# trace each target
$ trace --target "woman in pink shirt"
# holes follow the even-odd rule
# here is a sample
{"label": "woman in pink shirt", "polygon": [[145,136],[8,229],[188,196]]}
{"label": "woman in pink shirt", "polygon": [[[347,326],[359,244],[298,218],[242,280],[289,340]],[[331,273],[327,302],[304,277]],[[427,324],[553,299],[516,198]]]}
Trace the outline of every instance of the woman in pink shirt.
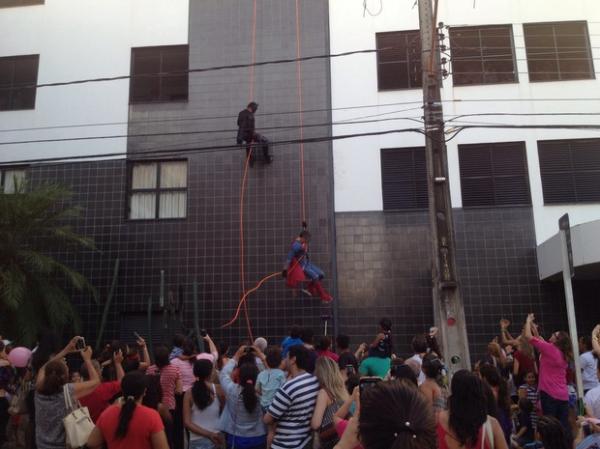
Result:
{"label": "woman in pink shirt", "polygon": [[547,416],[553,416],[559,420],[567,433],[567,438],[571,441],[570,425],[568,419],[569,412],[568,401],[567,371],[569,362],[573,360],[572,344],[569,335],[565,332],[561,331],[553,333],[548,342],[544,341],[538,334],[534,322],[535,318],[533,314],[528,314],[523,335],[540,354],[538,390],[543,414]]}

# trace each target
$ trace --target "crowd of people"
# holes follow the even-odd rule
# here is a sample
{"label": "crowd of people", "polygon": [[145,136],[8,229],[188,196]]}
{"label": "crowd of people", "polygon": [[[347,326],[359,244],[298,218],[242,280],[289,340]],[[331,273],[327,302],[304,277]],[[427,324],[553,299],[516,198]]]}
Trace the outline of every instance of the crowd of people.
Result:
{"label": "crowd of people", "polygon": [[579,407],[575,391],[573,352],[569,335],[559,330],[544,340],[531,313],[515,337],[510,332],[510,322],[501,319],[499,333],[489,344],[485,355],[471,369],[453,372],[450,380],[436,337],[436,327],[411,339],[412,354],[399,354],[395,349],[391,321],[382,319],[372,341],[360,344],[353,352],[348,335],[338,335],[334,342],[327,336],[314,337],[312,330],[293,325],[285,338],[271,345],[263,338],[245,342],[231,355],[225,345],[218,347],[205,331],[198,340],[177,334],[170,347],[160,344],[150,352],[144,339],[136,334],[135,345],[114,341],[95,352],[79,337],[74,337],[60,352],[55,350],[56,339],[45,335],[32,351],[0,338],[0,448],[64,449],[71,442],[82,440],[89,449],[361,449],[585,449],[600,446],[600,372],[597,361],[600,354],[600,325],[579,340],[580,362],[585,393],[584,407]]}

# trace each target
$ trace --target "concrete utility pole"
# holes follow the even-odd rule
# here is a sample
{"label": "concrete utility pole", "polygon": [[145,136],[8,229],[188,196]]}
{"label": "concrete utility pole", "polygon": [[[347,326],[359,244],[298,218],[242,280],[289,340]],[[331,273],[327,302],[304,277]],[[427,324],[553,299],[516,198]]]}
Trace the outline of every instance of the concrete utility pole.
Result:
{"label": "concrete utility pole", "polygon": [[418,0],[421,44],[423,85],[423,97],[426,143],[426,156],[430,222],[431,230],[433,295],[434,316],[436,324],[440,331],[443,355],[451,374],[459,369],[470,368],[470,360],[463,304],[455,267],[455,252],[452,211],[448,179],[447,157],[440,89],[442,80],[440,63],[439,42],[437,31],[437,8],[434,16],[431,0]]}

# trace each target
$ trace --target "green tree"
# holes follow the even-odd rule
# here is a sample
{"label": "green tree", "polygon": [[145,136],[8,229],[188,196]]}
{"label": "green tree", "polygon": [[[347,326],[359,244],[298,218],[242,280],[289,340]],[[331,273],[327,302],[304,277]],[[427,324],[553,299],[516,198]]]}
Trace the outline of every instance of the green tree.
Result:
{"label": "green tree", "polygon": [[96,292],[84,276],[58,260],[53,254],[58,250],[95,249],[92,239],[79,235],[73,230],[72,223],[81,216],[81,209],[68,204],[72,193],[64,187],[46,184],[30,188],[19,184],[14,194],[0,193],[0,327],[4,335],[11,335],[24,344],[33,343],[39,330],[45,326],[61,332],[67,329],[77,331],[80,326],[80,321],[69,295],[71,291],[88,292],[95,300]]}

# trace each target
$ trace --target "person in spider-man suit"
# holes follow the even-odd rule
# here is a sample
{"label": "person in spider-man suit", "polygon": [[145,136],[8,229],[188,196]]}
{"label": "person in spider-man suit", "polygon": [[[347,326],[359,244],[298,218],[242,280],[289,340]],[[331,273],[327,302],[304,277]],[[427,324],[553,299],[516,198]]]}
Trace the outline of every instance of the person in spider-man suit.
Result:
{"label": "person in spider-man suit", "polygon": [[[291,288],[296,289],[300,289],[310,296],[317,296],[321,298],[322,302],[327,303],[331,302],[333,298],[323,287],[320,282],[324,276],[324,272],[310,261],[308,250],[308,244],[312,235],[305,228],[293,242],[287,257],[286,263],[282,272],[282,276],[286,279],[286,285]],[[302,288],[304,282],[308,282],[306,289]]]}
{"label": "person in spider-man suit", "polygon": [[[272,158],[269,152],[269,142],[267,138],[255,131],[255,119],[254,115],[258,108],[258,104],[255,102],[250,102],[246,108],[239,112],[237,121],[238,129],[237,138],[236,140],[239,145],[246,143],[246,158],[250,153],[254,143],[261,146],[263,153],[265,163],[272,163]],[[254,159],[254,154],[251,154],[249,164],[253,167]]]}

